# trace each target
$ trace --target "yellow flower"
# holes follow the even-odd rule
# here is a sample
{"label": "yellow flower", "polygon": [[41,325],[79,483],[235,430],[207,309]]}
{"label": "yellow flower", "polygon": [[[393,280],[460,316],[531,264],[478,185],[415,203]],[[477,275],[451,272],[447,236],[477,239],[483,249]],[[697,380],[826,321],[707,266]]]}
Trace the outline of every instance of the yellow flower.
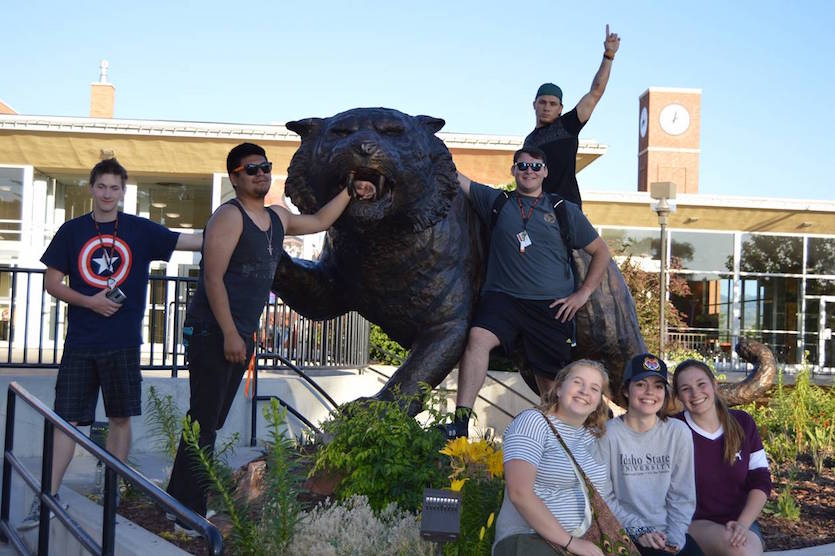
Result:
{"label": "yellow flower", "polygon": [[467,451],[467,456],[471,462],[484,462],[493,449],[487,441],[483,440],[480,440],[476,442],[469,444]]}
{"label": "yellow flower", "polygon": [[487,466],[488,470],[492,477],[497,478],[503,478],[503,452],[501,449],[491,454],[487,459]]}
{"label": "yellow flower", "polygon": [[455,479],[451,481],[450,491],[451,490],[456,492],[460,492],[463,487],[464,483],[469,479],[465,478],[462,478],[464,479]]}
{"label": "yellow flower", "polygon": [[439,453],[453,457],[463,457],[467,451],[468,441],[466,437],[459,437],[455,439],[448,441],[445,446]]}
{"label": "yellow flower", "polygon": [[489,529],[493,524],[495,516],[495,512],[491,512],[488,518],[487,523],[487,528]]}
{"label": "yellow flower", "polygon": [[485,533],[485,527],[482,526],[480,531],[479,538],[480,541],[484,539]]}

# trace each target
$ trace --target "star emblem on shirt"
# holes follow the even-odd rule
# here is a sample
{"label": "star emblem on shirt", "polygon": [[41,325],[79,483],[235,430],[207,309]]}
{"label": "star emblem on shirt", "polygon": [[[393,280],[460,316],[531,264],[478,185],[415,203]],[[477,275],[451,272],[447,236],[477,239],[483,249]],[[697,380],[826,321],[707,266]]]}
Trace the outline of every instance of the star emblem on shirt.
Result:
{"label": "star emblem on shirt", "polygon": [[107,257],[104,253],[99,257],[90,259],[98,265],[98,270],[96,271],[98,275],[102,275],[103,271],[107,271],[112,274],[114,272],[113,265],[120,259],[116,254],[111,257]]}

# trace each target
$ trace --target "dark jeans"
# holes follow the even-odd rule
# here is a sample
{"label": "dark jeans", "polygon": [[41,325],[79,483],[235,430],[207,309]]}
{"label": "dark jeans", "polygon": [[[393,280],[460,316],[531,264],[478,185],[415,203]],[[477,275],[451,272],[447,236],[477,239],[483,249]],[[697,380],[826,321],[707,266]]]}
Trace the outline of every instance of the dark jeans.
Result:
{"label": "dark jeans", "polygon": [[[253,351],[253,337],[244,338],[247,349],[246,363],[230,363],[224,358],[223,335],[217,327],[195,324],[184,328],[183,334],[189,370],[190,402],[189,417],[200,424],[199,446],[213,453],[217,432],[224,424]],[[196,455],[181,438],[168,486],[167,492],[186,506],[205,517],[207,500],[207,479]]]}
{"label": "dark jeans", "polygon": [[[695,541],[689,534],[686,534],[686,541],[684,547],[675,554],[675,556],[704,556],[704,554],[697,543]],[[642,556],[671,556],[671,553],[656,549],[641,546],[635,543]]]}

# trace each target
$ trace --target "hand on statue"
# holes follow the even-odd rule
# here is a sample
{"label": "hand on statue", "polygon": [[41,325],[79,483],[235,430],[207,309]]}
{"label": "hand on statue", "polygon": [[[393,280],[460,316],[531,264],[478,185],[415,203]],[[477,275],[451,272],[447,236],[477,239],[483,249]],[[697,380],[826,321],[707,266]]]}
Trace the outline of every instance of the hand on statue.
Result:
{"label": "hand on statue", "polygon": [[246,344],[239,334],[236,331],[232,333],[224,336],[224,355],[226,360],[232,363],[244,363],[246,356]]}
{"label": "hand on statue", "polygon": [[620,42],[620,37],[615,33],[610,33],[609,29],[609,25],[607,23],[606,28],[604,44],[604,51],[609,54],[614,55],[618,50]]}
{"label": "hand on statue", "polygon": [[604,556],[604,554],[600,548],[592,542],[584,540],[574,536],[569,545],[567,551],[571,554],[582,556]]}
{"label": "hand on statue", "polygon": [[590,295],[583,287],[576,291],[567,297],[555,300],[550,306],[552,308],[560,306],[555,315],[555,319],[559,319],[561,322],[565,322],[573,318],[578,310],[586,303]]}
{"label": "hand on statue", "polygon": [[87,308],[105,317],[110,317],[118,311],[121,305],[111,300],[106,297],[108,290],[105,289],[92,296],[88,296]]}
{"label": "hand on statue", "polygon": [[376,194],[376,186],[371,182],[363,180],[354,180],[352,183],[352,188],[356,197],[363,200],[373,199]]}

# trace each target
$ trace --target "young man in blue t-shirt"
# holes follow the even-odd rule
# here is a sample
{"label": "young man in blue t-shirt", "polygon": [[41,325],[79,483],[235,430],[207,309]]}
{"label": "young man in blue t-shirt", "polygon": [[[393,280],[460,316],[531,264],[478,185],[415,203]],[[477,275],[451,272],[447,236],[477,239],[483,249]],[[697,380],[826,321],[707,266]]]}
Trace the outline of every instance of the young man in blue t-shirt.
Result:
{"label": "young man in blue t-shirt", "polygon": [[[459,369],[456,416],[453,423],[444,428],[449,437],[466,436],[473,405],[486,377],[490,350],[501,345],[509,354],[519,342],[542,395],[551,388],[556,373],[570,361],[574,316],[601,282],[611,259],[608,247],[575,204],[566,201],[565,222],[570,230],[571,245],[565,245],[551,199],[543,190],[543,181],[549,173],[545,153],[534,147],[525,147],[515,152],[511,172],[515,179],[516,189],[502,206],[490,233],[486,276]],[[459,173],[459,184],[482,221],[489,222],[497,196],[504,194],[501,190],[473,182]],[[582,249],[592,256],[584,282],[576,288],[570,261],[571,249]]]}
{"label": "young man in blue t-shirt", "polygon": [[[124,199],[127,172],[114,158],[100,161],[92,170],[89,181],[93,204],[92,212],[63,223],[40,260],[46,266],[45,287],[50,294],[68,304],[67,329],[63,354],[56,381],[55,412],[76,426],[89,426],[94,420],[99,387],[102,391],[109,427],[106,449],[126,462],[131,443],[131,417],[141,414],[141,376],[139,364],[142,320],[144,316],[150,261],[168,260],[175,249],[197,251],[202,245],[202,234],[179,234],[147,219],[119,212],[119,203]],[[55,430],[51,493],[56,494],[73,455],[75,444],[69,437]],[[21,527],[37,526],[39,507],[37,500]],[[64,283],[64,276],[69,276],[69,285]]]}

